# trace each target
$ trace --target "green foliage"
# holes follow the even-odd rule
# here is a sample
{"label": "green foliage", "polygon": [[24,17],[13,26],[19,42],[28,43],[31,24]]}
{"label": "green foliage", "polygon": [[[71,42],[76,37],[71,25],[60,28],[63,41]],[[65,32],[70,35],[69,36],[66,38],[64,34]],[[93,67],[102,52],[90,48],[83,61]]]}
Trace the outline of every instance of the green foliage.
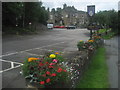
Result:
{"label": "green foliage", "polygon": [[87,48],[87,46],[84,41],[80,40],[77,44],[77,46],[79,50],[83,50]]}
{"label": "green foliage", "polygon": [[115,32],[110,32],[106,35],[102,36],[103,39],[108,39],[112,38],[115,34]]}
{"label": "green foliage", "polygon": [[96,13],[93,19],[94,22],[98,23],[102,26],[104,26],[104,28],[108,28],[106,29],[111,28],[112,28],[113,31],[116,31],[118,28],[118,12],[114,10],[111,10],[107,11],[101,11]]}
{"label": "green foliage", "polygon": [[108,73],[108,71],[106,61],[105,48],[98,48],[96,53],[95,54],[92,58],[92,61],[89,67],[86,71],[77,85],[76,88],[109,88]]}
{"label": "green foliage", "polygon": [[[23,28],[22,32],[24,33],[25,32],[23,31],[28,32],[30,31],[30,32],[35,30],[36,24],[37,23],[47,24],[46,23],[46,22],[48,19],[48,12],[45,8],[45,7],[42,6],[42,2],[3,2],[2,5],[2,15],[3,13],[2,17],[3,31],[4,33],[8,33],[9,32],[7,28],[7,27],[18,28],[16,27],[21,28]],[[19,31],[19,30],[17,32],[21,33]],[[25,28],[30,28],[28,29]],[[30,30],[28,31],[25,30]],[[11,31],[12,33],[12,30]]]}
{"label": "green foliage", "polygon": [[105,33],[107,30],[108,29],[101,29],[97,32],[101,33]]}

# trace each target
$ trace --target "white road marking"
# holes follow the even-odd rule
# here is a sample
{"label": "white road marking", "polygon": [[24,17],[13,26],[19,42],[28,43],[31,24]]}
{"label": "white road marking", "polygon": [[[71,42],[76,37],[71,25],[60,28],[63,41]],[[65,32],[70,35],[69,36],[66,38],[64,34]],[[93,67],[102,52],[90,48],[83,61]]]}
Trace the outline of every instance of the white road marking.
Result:
{"label": "white road marking", "polygon": [[23,65],[22,63],[10,61],[6,60],[0,59],[0,61],[9,62],[9,63],[14,62],[12,63]]}
{"label": "white road marking", "polygon": [[7,71],[20,67],[22,65],[19,65],[13,68],[10,68],[0,71],[0,73]]}
{"label": "white road marking", "polygon": [[55,45],[62,43],[63,43],[65,42],[61,42],[59,43],[51,44],[49,45],[36,48],[25,50],[17,52],[7,54],[3,55],[0,56],[1,57],[13,55],[18,53],[22,53],[28,51],[39,49],[46,47],[52,46]]}
{"label": "white road marking", "polygon": [[[7,62],[11,63],[11,68],[5,69],[6,70],[1,70],[0,73],[14,69],[19,67],[23,65],[22,63],[15,62],[4,60],[0,59],[0,61]],[[14,67],[14,64],[20,64],[18,65]]]}
{"label": "white road marking", "polygon": [[14,68],[14,64],[15,63],[11,62],[11,68]]}

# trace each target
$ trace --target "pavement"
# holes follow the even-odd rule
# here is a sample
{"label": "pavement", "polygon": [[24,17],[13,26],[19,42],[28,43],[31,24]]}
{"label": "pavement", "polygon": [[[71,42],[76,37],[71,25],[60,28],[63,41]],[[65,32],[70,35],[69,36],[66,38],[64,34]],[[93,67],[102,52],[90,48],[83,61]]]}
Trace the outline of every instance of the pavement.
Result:
{"label": "pavement", "polygon": [[2,41],[2,56],[0,56],[0,63],[2,63],[2,69],[0,72],[0,76],[2,76],[2,88],[26,88],[26,84],[23,76],[20,74],[21,68],[22,63],[29,57],[34,56],[38,56],[43,55],[47,52],[52,50],[65,53],[65,56],[63,57],[68,58],[66,57],[73,55],[70,53],[73,53],[77,51],[77,46],[76,46],[78,41],[81,40],[88,40],[89,38],[89,31],[86,29],[68,29],[70,30],[64,29],[55,29],[44,32],[41,32],[35,35],[29,35],[7,36],[3,36]]}
{"label": "pavement", "polygon": [[119,75],[118,73],[120,72],[120,69],[118,69],[118,66],[120,63],[117,63],[120,62],[120,60],[119,62],[118,59],[118,53],[120,50],[119,46],[118,48],[118,43],[120,39],[120,37],[118,36],[115,37],[109,40],[105,40],[105,44],[107,56],[107,60],[108,70],[109,76],[110,88],[118,88],[119,85],[120,87],[120,83],[118,86],[118,80],[119,82],[120,78],[118,78],[118,74]]}

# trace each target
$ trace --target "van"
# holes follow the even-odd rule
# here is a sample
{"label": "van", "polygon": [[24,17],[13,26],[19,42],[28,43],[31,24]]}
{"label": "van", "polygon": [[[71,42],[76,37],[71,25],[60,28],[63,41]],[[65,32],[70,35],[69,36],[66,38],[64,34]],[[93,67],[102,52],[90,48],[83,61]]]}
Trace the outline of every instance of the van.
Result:
{"label": "van", "polygon": [[49,29],[53,29],[53,24],[47,24],[47,28]]}

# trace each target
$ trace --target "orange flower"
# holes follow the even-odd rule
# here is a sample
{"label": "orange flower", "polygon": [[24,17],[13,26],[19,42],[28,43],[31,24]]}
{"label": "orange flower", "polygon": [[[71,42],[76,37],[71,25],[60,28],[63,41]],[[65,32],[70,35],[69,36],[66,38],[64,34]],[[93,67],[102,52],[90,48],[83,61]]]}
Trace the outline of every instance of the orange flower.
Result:
{"label": "orange flower", "polygon": [[36,58],[32,57],[33,58],[28,58],[28,62],[30,62],[34,60],[38,60],[40,58]]}
{"label": "orange flower", "polygon": [[40,82],[41,86],[42,85],[46,83],[43,81]]}
{"label": "orange flower", "polygon": [[54,53],[58,55],[60,53],[56,52]]}
{"label": "orange flower", "polygon": [[94,42],[94,40],[88,40],[88,42]]}
{"label": "orange flower", "polygon": [[50,78],[48,78],[47,80],[46,78],[46,83],[49,83],[50,82]]}

